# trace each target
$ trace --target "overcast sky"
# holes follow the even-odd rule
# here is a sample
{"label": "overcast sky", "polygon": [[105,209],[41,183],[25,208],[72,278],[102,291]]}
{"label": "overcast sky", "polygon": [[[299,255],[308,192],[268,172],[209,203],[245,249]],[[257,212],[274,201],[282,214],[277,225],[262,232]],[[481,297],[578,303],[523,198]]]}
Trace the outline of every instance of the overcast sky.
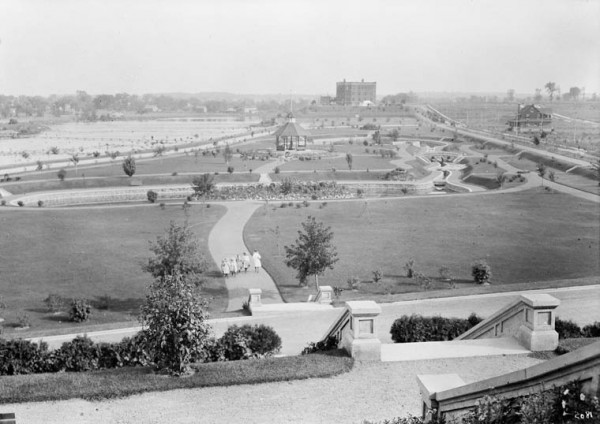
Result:
{"label": "overcast sky", "polygon": [[531,93],[549,81],[555,81],[565,93],[572,86],[586,87],[586,93],[600,92],[600,0],[206,0],[0,0],[0,94],[64,94],[84,90],[91,94],[126,92],[137,93],[221,91],[252,94],[290,93],[303,94],[335,94],[335,83],[343,79],[376,81],[378,94],[405,92],[503,92],[512,87],[519,93]]}

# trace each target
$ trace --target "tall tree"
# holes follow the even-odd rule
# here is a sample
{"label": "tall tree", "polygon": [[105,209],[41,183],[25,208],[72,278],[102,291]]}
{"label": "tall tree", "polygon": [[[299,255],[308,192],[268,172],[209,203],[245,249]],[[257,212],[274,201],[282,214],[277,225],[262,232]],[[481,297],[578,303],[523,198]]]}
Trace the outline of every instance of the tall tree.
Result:
{"label": "tall tree", "polygon": [[578,100],[581,93],[581,89],[578,87],[571,87],[569,90],[569,96],[574,100]]}
{"label": "tall tree", "polygon": [[185,225],[180,226],[171,221],[169,228],[163,236],[158,237],[156,243],[151,243],[150,249],[154,254],[143,267],[144,271],[151,273],[154,278],[159,279],[163,279],[169,276],[180,275],[184,277],[189,281],[199,284],[201,274],[205,272],[208,267],[207,263],[199,249],[199,246],[190,228]]}
{"label": "tall tree", "polygon": [[548,92],[550,101],[551,101],[552,103],[554,94],[557,90],[556,83],[554,82],[549,82],[545,84],[546,91]]}
{"label": "tall tree", "polygon": [[122,166],[124,171],[127,176],[131,177],[135,174],[136,170],[136,163],[134,158],[131,155],[123,159],[123,161]]}
{"label": "tall tree", "polygon": [[349,152],[347,153],[346,154],[346,160],[350,171],[351,169],[352,171],[353,158],[352,154]]}
{"label": "tall tree", "polygon": [[296,270],[300,284],[305,284],[308,276],[314,275],[317,289],[319,288],[318,275],[323,273],[327,269],[333,269],[334,264],[338,261],[336,249],[332,244],[333,234],[330,227],[325,227],[323,223],[319,222],[313,217],[309,216],[306,221],[301,224],[304,231],[298,231],[298,237],[293,245],[284,246],[286,254],[286,265]]}

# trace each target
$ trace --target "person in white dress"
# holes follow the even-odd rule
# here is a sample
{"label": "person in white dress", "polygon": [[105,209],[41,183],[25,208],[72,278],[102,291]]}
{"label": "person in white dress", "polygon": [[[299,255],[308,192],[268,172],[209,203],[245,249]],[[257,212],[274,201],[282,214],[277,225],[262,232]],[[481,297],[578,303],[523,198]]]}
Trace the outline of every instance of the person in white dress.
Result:
{"label": "person in white dress", "polygon": [[254,252],[252,256],[255,268],[255,272],[259,273],[261,266],[261,256],[257,250],[254,250]]}
{"label": "person in white dress", "polygon": [[250,257],[247,252],[244,252],[243,255],[243,266],[244,272],[247,272],[250,266],[251,261],[250,258]]}
{"label": "person in white dress", "polygon": [[224,276],[226,278],[229,276],[230,270],[228,262],[226,259],[223,259],[222,263],[221,264],[221,269]]}

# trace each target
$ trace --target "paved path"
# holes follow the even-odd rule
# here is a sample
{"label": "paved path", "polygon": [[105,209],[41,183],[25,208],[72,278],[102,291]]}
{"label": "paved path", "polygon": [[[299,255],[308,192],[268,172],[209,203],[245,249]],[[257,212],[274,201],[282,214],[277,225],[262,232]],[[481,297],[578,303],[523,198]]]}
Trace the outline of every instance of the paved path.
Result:
{"label": "paved path", "polygon": [[[263,203],[255,201],[241,201],[237,202],[227,202],[215,203],[226,207],[228,212],[218,221],[209,234],[208,243],[209,250],[215,263],[219,266],[223,258],[230,258],[247,252],[251,255],[243,240],[243,233],[244,227],[252,215]],[[274,282],[263,268],[257,274],[252,265],[249,271],[226,279],[226,284],[228,291],[229,299],[227,311],[234,311],[242,309],[242,303],[248,299],[248,288],[257,288],[262,289],[262,299],[264,303],[279,303],[284,302]]]}
{"label": "paved path", "polygon": [[[523,293],[548,293],[558,298],[561,302],[556,314],[563,319],[572,320],[583,326],[600,320],[600,285],[525,291],[408,301],[381,304],[382,312],[377,321],[377,335],[383,343],[393,343],[389,332],[394,320],[403,315],[419,314],[425,316],[441,315],[447,317],[467,318],[473,312],[485,318],[518,298]],[[333,322],[342,312],[343,308],[333,308],[328,310],[307,312],[295,311],[261,316],[243,317],[210,320],[216,335],[220,335],[231,325],[241,325],[245,323],[256,324],[260,323],[272,326],[282,339],[282,355],[297,355],[308,343],[320,340]],[[140,328],[134,328],[87,333],[93,340],[113,342],[135,334]],[[47,337],[43,338],[51,348],[59,347],[64,341],[71,340],[75,335],[70,335]],[[445,355],[441,351],[439,355]]]}

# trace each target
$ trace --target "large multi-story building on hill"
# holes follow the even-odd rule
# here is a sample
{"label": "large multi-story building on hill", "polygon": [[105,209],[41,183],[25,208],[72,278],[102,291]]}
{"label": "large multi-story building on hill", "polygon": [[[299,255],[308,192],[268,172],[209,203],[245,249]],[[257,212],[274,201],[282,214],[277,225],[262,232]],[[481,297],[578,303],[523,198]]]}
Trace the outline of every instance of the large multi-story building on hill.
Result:
{"label": "large multi-story building on hill", "polygon": [[375,104],[376,102],[376,82],[365,82],[364,79],[359,82],[348,82],[345,80],[341,82],[337,82],[336,97],[336,103],[339,105],[364,105],[368,102]]}

